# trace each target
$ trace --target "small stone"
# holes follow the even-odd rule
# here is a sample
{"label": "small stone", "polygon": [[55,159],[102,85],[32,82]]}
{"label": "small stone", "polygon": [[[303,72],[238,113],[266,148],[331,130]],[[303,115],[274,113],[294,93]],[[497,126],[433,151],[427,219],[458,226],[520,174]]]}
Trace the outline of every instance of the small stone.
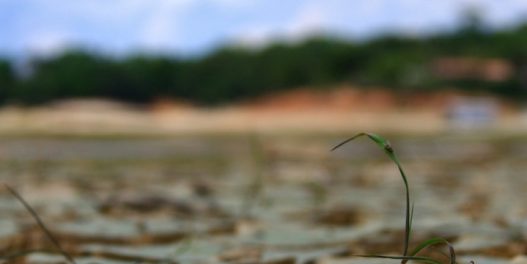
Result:
{"label": "small stone", "polygon": [[510,264],[527,264],[527,256],[525,255],[519,255],[515,257],[510,261]]}

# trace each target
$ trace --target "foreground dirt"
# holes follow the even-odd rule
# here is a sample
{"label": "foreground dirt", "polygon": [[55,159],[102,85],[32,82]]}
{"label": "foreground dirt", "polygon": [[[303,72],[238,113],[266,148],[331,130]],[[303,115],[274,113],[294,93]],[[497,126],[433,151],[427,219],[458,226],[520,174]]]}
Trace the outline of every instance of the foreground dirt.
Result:
{"label": "foreground dirt", "polygon": [[[36,210],[68,252],[80,263],[320,263],[333,264],[356,263],[399,263],[395,261],[372,260],[353,257],[358,254],[400,254],[402,249],[404,218],[404,194],[401,180],[392,163],[370,142],[362,140],[333,153],[327,151],[341,137],[324,137],[258,136],[248,134],[222,137],[189,136],[174,138],[42,138],[0,138],[0,174],[2,180],[17,189]],[[448,239],[456,248],[460,263],[524,263],[527,252],[527,237],[525,200],[527,143],[517,139],[483,139],[466,136],[447,135],[440,137],[389,137],[408,172],[415,204],[414,229],[412,243],[439,236]],[[0,257],[31,249],[37,252],[22,255],[5,263],[65,263],[25,209],[4,190],[0,194]],[[442,248],[437,248],[428,253],[441,258]]]}

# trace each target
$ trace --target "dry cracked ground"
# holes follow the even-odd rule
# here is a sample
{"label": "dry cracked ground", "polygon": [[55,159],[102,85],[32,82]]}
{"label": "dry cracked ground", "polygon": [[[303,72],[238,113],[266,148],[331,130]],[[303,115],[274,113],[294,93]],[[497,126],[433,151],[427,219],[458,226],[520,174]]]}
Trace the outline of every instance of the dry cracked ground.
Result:
{"label": "dry cracked ground", "polygon": [[[311,263],[337,264],[358,263],[396,263],[400,261],[357,258],[356,254],[401,254],[404,228],[404,188],[395,167],[375,145],[363,138],[333,153],[328,150],[344,136],[273,136],[239,135],[234,136],[188,136],[157,138],[29,138],[17,137],[0,139],[0,179],[14,188],[31,204],[66,251],[79,263]],[[527,245],[527,176],[527,140],[519,138],[482,137],[438,135],[425,137],[394,136],[390,138],[408,173],[415,209],[412,243],[439,236],[447,238],[455,246],[460,263],[527,263]],[[5,263],[66,263],[24,207],[3,189],[0,193],[0,257],[24,252]],[[428,253],[437,255],[442,249],[437,248]]]}

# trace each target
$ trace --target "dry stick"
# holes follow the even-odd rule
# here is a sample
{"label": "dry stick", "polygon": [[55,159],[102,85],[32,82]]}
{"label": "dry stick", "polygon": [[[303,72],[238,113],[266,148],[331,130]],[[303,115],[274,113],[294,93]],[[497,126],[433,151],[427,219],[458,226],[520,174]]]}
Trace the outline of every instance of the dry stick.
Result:
{"label": "dry stick", "polygon": [[35,220],[39,226],[54,245],[59,251],[69,262],[73,264],[77,264],[76,262],[71,255],[64,250],[60,245],[57,239],[56,239],[45,225],[33,208],[12,188],[8,185],[4,183],[4,187],[20,202],[22,203],[25,208],[32,216]]}

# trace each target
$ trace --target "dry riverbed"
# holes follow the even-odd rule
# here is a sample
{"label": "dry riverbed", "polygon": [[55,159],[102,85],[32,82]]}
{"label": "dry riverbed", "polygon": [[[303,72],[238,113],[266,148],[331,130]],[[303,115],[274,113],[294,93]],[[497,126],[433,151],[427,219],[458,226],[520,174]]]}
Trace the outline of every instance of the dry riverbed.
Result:
{"label": "dry riverbed", "polygon": [[[103,138],[9,137],[0,139],[0,179],[18,190],[40,215],[64,247],[80,263],[315,263],[334,264],[357,263],[395,263],[399,261],[363,259],[352,256],[366,253],[399,254],[402,250],[404,219],[404,195],[402,182],[394,166],[376,147],[366,140],[360,140],[332,153],[328,151],[342,136],[259,136],[255,134],[240,134],[235,136],[195,136],[132,138]],[[412,192],[415,200],[414,242],[438,236],[447,237],[454,245],[462,262],[474,260],[478,263],[524,263],[527,247],[527,215],[526,198],[527,142],[523,139],[439,135],[432,137],[390,137],[409,175]],[[16,259],[17,263],[63,263],[64,259],[58,253],[46,252],[55,249],[26,210],[5,191],[0,192],[0,255],[35,249],[44,250]]]}

